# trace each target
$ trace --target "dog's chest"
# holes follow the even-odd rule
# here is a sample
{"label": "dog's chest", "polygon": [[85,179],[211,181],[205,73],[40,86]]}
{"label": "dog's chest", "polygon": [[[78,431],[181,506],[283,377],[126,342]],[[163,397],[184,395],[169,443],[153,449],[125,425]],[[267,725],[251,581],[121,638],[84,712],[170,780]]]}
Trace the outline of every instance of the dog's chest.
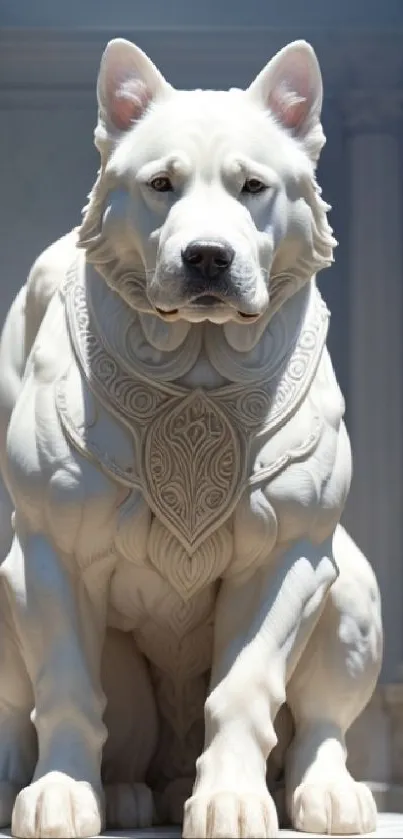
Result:
{"label": "dog's chest", "polygon": [[159,573],[154,568],[150,557],[143,567],[131,565],[125,561],[118,561],[111,583],[109,602],[109,623],[115,627],[134,632],[141,650],[154,665],[168,676],[181,673],[188,678],[190,674],[198,675],[209,669],[211,661],[211,648],[216,598],[219,584],[218,579],[190,592],[185,580],[181,588],[177,583],[175,588],[171,581],[172,571],[177,576],[180,569],[175,569],[175,558],[167,552],[165,558],[167,573]]}
{"label": "dog's chest", "polygon": [[[192,579],[187,586],[191,592],[212,581],[210,567],[223,574],[232,556],[236,561],[242,536],[239,522],[252,535],[251,523],[257,506],[262,520],[262,506],[250,499],[290,462],[316,447],[318,427],[312,422],[301,447],[292,440],[292,450],[278,450],[269,444],[309,388],[318,365],[326,337],[327,313],[318,295],[312,297],[309,317],[295,346],[290,349],[289,338],[301,318],[298,306],[279,317],[264,333],[258,346],[245,355],[231,349],[221,328],[205,332],[189,330],[180,335],[177,347],[168,335],[169,351],[156,351],[147,338],[138,319],[116,295],[105,294],[99,278],[92,287],[89,278],[75,271],[65,286],[66,314],[75,361],[57,385],[56,396],[60,421],[73,446],[142,500],[153,518],[149,551],[153,566],[166,575],[166,562],[161,559],[161,551],[173,559],[170,583],[176,589],[187,574]],[[209,378],[209,388],[197,386],[200,358],[208,356],[209,367],[228,384],[216,387]],[[189,387],[189,377],[197,384]]]}

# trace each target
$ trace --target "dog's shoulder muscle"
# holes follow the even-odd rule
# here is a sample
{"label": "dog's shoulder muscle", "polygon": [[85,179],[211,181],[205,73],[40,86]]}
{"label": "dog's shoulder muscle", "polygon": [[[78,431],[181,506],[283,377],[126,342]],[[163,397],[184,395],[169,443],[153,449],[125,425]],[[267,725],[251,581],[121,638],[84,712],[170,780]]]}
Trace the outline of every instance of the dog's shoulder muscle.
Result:
{"label": "dog's shoulder muscle", "polygon": [[30,271],[26,285],[25,327],[26,339],[26,351],[28,355],[37,334],[45,313],[55,291],[59,289],[72,262],[76,253],[77,231],[74,229],[53,243],[43,251],[35,261]]}
{"label": "dog's shoulder muscle", "polygon": [[[41,324],[28,357],[21,386],[14,405],[8,427],[6,451],[6,467],[7,481],[17,507],[29,521],[32,528],[49,534],[62,550],[68,553],[77,552],[80,543],[79,554],[98,553],[96,542],[105,546],[113,537],[113,510],[117,507],[120,490],[113,480],[106,476],[87,458],[73,446],[62,424],[58,399],[59,384],[75,366],[74,356],[67,328],[63,297],[56,293],[57,285],[46,284],[46,277],[36,300],[44,302],[47,293],[49,298],[42,316]],[[83,416],[88,409],[85,392],[78,381],[74,394],[74,416]],[[89,546],[85,533],[90,528],[93,543]]]}

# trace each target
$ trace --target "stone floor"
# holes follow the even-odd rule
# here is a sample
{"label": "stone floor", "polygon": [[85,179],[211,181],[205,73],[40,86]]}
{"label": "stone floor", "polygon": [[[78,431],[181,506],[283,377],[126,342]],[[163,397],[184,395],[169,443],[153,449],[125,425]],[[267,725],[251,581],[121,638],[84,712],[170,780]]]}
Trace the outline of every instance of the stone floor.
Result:
{"label": "stone floor", "polygon": [[[381,813],[379,817],[378,829],[376,833],[364,834],[374,838],[377,837],[388,839],[403,839],[403,814],[389,813]],[[180,839],[180,832],[174,828],[153,828],[146,830],[139,830],[128,833],[126,832],[109,832],[103,835],[109,839]],[[287,830],[280,830],[280,837],[300,837],[300,839],[307,839],[314,834],[303,833]],[[317,833],[315,838],[318,839]]]}
{"label": "stone floor", "polygon": [[[180,832],[175,828],[152,828],[127,832],[123,831],[109,832],[102,835],[101,839],[180,839]],[[379,815],[379,823],[377,832],[364,835],[376,839],[376,837],[388,839],[403,839],[403,814],[389,813],[383,813]],[[280,835],[281,839],[285,837],[300,837],[300,839],[308,839],[315,835],[304,833],[298,833],[294,831],[285,830],[281,830]],[[11,834],[7,830],[0,833],[0,839],[10,838]],[[320,839],[316,833],[315,839]]]}

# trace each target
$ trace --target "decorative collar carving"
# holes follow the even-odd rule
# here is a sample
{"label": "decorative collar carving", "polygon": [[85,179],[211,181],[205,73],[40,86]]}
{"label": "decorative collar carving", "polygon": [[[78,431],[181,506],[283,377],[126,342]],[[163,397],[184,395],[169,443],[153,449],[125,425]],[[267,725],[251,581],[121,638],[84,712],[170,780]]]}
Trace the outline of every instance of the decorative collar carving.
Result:
{"label": "decorative collar carving", "polygon": [[[255,469],[250,450],[256,438],[268,439],[289,419],[307,394],[317,369],[326,340],[328,324],[328,311],[313,283],[305,290],[306,306],[301,308],[301,300],[289,300],[267,326],[256,346],[244,355],[226,343],[224,330],[212,325],[182,326],[175,336],[165,335],[169,350],[164,352],[153,344],[142,327],[139,316],[125,305],[118,295],[104,289],[102,279],[91,271],[87,273],[84,259],[79,257],[68,273],[63,291],[67,322],[74,355],[74,365],[78,366],[83,386],[104,409],[128,429],[133,441],[133,462],[125,468],[114,456],[114,441],[108,439],[108,454],[95,441],[94,416],[77,422],[77,405],[73,405],[68,381],[71,368],[56,385],[57,406],[64,431],[77,449],[124,485],[141,490],[153,513],[178,539],[189,556],[230,516],[248,484],[267,481],[293,460],[302,457],[315,447],[320,435],[320,417],[314,423],[309,438],[298,451],[289,451],[263,469]],[[190,389],[177,382],[197,364],[202,347],[211,365],[229,383],[219,387]]]}

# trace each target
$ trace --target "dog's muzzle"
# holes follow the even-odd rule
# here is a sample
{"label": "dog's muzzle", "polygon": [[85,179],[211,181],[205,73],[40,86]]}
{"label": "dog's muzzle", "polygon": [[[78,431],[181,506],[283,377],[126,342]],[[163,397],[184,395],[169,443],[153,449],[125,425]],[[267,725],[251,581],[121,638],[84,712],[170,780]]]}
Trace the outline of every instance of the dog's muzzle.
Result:
{"label": "dog's muzzle", "polygon": [[[229,268],[230,269],[235,256],[235,252],[232,246],[224,240],[216,239],[200,239],[191,241],[182,252],[181,255],[186,277],[183,290],[183,295],[188,305],[202,309],[208,309],[230,305],[236,309],[236,290],[232,288]],[[239,315],[249,320],[254,319],[259,315],[238,310]]]}

